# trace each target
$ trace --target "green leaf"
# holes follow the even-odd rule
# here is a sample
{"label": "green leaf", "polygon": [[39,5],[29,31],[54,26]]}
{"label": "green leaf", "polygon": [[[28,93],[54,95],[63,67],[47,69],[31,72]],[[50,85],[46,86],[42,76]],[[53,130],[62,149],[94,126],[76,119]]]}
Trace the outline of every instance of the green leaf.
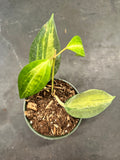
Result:
{"label": "green leaf", "polygon": [[20,98],[26,98],[35,94],[44,88],[50,79],[51,69],[51,61],[49,60],[37,60],[35,61],[30,63],[23,68],[20,73],[18,79],[18,85]]}
{"label": "green leaf", "polygon": [[68,49],[76,53],[77,56],[83,56],[84,58],[85,54],[84,49],[81,38],[78,36],[74,36],[70,41],[66,47]]}
{"label": "green leaf", "polygon": [[[51,17],[47,23],[43,25],[39,32],[32,43],[30,50],[29,57],[29,62],[31,62],[37,60],[44,59],[48,59],[52,57],[55,53],[55,49],[57,54],[60,50],[60,44],[59,39],[57,33],[56,26],[54,20],[54,14],[52,14]],[[57,72],[58,68],[59,68],[61,56],[58,56],[56,59],[55,71]]]}
{"label": "green leaf", "polygon": [[115,97],[116,96],[112,96],[104,91],[95,89],[91,89],[91,90],[86,91],[78,94],[69,99],[65,104],[65,109],[67,112],[69,114],[74,117],[79,118],[90,118],[95,116],[99,114],[105,110],[111,103]]}

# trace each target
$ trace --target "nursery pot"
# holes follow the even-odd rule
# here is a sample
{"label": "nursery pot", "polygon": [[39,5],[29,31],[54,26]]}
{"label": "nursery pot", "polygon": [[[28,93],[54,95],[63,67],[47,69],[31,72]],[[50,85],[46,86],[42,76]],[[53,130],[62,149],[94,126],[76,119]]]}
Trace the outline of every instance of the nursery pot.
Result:
{"label": "nursery pot", "polygon": [[[37,135],[45,139],[52,140],[57,140],[67,137],[76,131],[76,130],[80,124],[82,119],[79,119],[78,123],[77,124],[73,130],[69,133],[65,135],[59,136],[49,136],[43,135],[34,130],[31,125],[29,121],[25,115],[24,113],[24,117],[27,124],[31,131],[32,131]],[[57,80],[60,80],[68,84],[74,89],[76,94],[79,93],[77,89],[69,82],[65,80],[59,79]],[[23,111],[23,113],[26,109],[26,106],[27,102],[25,101],[24,100]]]}

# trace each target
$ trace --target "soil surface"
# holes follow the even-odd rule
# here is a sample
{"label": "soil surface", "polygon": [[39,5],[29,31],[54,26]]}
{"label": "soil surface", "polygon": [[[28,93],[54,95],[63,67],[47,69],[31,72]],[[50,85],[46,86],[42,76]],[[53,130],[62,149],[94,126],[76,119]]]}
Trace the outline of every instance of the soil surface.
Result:
{"label": "soil surface", "polygon": [[[51,83],[48,83],[48,84],[43,90],[25,100],[27,101],[26,105],[26,110],[24,114],[25,114],[30,123],[34,130],[43,135],[50,136],[61,136],[67,134],[73,130],[76,126],[79,120],[79,119],[71,117],[65,110],[61,105],[59,105],[55,98],[52,96],[51,95]],[[60,80],[55,80],[54,83],[54,89],[55,93],[59,98],[62,102],[64,102],[71,97],[76,94],[75,90],[68,84]]]}

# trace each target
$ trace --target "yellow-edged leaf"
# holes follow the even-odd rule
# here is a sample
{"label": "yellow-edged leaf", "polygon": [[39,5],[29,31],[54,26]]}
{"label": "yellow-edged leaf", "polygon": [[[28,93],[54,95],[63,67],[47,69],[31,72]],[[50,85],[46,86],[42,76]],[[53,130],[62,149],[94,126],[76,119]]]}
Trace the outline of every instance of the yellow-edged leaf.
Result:
{"label": "yellow-edged leaf", "polygon": [[[59,39],[57,33],[56,26],[54,20],[54,14],[52,14],[51,17],[47,23],[43,25],[39,32],[32,43],[30,50],[29,57],[29,62],[31,62],[37,60],[44,59],[48,59],[52,57],[53,57],[54,54],[59,52],[60,50],[60,44]],[[60,60],[61,56],[59,56],[61,55],[57,56],[55,66],[55,73],[56,73],[58,69],[60,64]]]}
{"label": "yellow-edged leaf", "polygon": [[91,90],[86,91],[78,94],[69,99],[65,104],[65,109],[68,113],[69,114],[74,117],[79,118],[90,118],[95,116],[99,114],[105,110],[111,103],[115,97],[116,96],[113,96],[104,91],[95,89],[91,89]]}
{"label": "yellow-edged leaf", "polygon": [[67,45],[66,48],[76,53],[77,56],[83,56],[84,58],[85,54],[84,49],[81,38],[77,35],[73,37]]}
{"label": "yellow-edged leaf", "polygon": [[50,79],[51,69],[51,61],[49,60],[43,59],[45,60],[37,60],[30,63],[23,68],[20,73],[18,79],[18,84],[19,94],[20,98],[26,98],[35,94],[44,88]]}

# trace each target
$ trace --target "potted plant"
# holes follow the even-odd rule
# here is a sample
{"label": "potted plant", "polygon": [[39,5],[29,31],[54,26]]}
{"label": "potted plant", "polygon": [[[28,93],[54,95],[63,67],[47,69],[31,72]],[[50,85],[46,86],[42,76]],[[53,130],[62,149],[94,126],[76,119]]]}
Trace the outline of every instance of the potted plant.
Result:
{"label": "potted plant", "polygon": [[109,94],[102,90],[92,89],[79,93],[75,87],[71,84],[65,80],[55,79],[54,76],[57,72],[59,67],[61,58],[61,54],[66,50],[70,50],[76,53],[76,55],[84,57],[85,54],[81,38],[78,36],[74,36],[66,46],[64,49],[60,50],[60,44],[55,25],[54,19],[54,15],[53,13],[48,22],[44,24],[32,43],[30,50],[29,59],[29,63],[21,71],[18,78],[18,86],[20,98],[25,98],[23,109],[24,111],[24,116],[27,123],[33,132],[42,137],[46,139],[59,139],[68,136],[76,130],[80,123],[83,118],[90,118],[95,116],[99,114],[105,110],[111,103],[115,97]]}

